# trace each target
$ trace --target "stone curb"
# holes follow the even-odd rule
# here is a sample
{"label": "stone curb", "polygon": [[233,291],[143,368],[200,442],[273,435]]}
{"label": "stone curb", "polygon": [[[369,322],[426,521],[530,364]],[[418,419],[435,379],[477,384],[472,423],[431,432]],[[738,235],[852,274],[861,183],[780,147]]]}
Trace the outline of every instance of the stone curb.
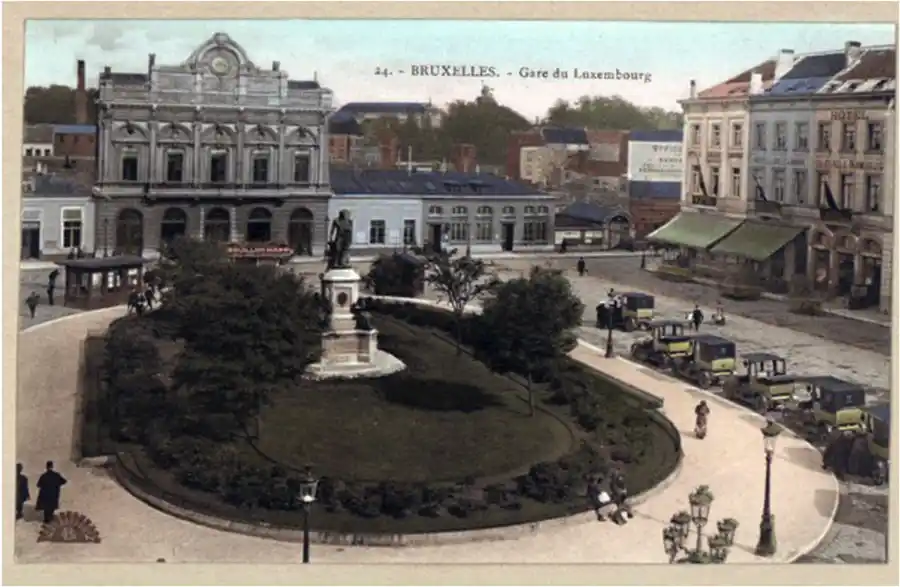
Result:
{"label": "stone curb", "polygon": [[[836,477],[831,473],[835,495],[834,505],[830,514],[828,523],[815,541],[793,553],[786,559],[781,562],[790,564],[815,549],[825,538],[834,524],[840,503],[840,484]],[[659,371],[654,372],[669,379],[676,383],[685,385],[693,391],[713,400],[717,403],[732,408],[736,408],[754,416],[758,419],[761,425],[767,421],[765,417],[747,407],[725,399],[708,390],[704,390],[680,379],[675,378],[666,373]],[[782,433],[801,441],[817,452],[817,448],[799,435],[786,427],[782,425]],[[615,359],[628,363],[638,369],[647,367],[621,356]],[[598,352],[603,352],[599,348],[588,343],[584,343],[588,348],[592,348]]]}
{"label": "stone curb", "polygon": [[[595,512],[590,510],[569,516],[516,525],[485,529],[424,534],[351,534],[313,531],[309,534],[312,543],[343,546],[407,547],[515,540],[547,530],[554,530],[597,521]],[[261,523],[255,524],[230,520],[183,508],[147,492],[135,482],[133,473],[118,458],[111,460],[113,475],[119,484],[138,499],[159,510],[178,518],[216,529],[288,542],[300,542],[304,539],[302,530],[277,527]],[[651,488],[630,498],[628,502],[632,505],[638,505],[668,488],[678,477],[682,470],[683,458],[680,435],[674,425],[660,413],[651,413],[651,417],[666,430],[676,443],[679,453],[678,463],[667,477]],[[429,300],[371,296],[375,298],[402,303],[411,303],[441,307],[440,303]]]}

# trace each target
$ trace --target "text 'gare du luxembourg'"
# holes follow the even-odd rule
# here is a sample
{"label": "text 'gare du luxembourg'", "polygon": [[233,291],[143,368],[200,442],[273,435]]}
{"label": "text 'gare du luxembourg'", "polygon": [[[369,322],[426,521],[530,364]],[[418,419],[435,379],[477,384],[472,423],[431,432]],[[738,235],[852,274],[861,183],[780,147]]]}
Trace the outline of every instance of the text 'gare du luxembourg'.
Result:
{"label": "text 'gare du luxembourg'", "polygon": [[[253,64],[242,47],[225,34],[218,33],[196,48],[181,65],[162,65],[150,54],[147,73],[119,73],[106,66],[99,78],[95,155],[97,174],[90,197],[91,209],[76,229],[92,233],[86,239],[62,229],[56,251],[63,257],[76,240],[86,250],[156,256],[164,243],[182,235],[222,242],[287,244],[297,255],[322,256],[330,220],[344,210],[354,222],[354,248],[370,251],[431,243],[467,246],[477,252],[552,248],[552,197],[526,185],[474,169],[441,172],[406,169],[331,169],[328,150],[332,92],[314,80],[292,80],[276,61],[267,71]],[[53,177],[45,177],[41,183],[53,184]]]}

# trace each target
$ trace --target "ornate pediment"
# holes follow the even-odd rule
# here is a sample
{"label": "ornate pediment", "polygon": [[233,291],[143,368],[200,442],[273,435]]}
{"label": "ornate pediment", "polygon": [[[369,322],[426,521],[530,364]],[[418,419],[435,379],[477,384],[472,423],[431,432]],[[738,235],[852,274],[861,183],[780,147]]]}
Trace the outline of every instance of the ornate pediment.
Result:
{"label": "ornate pediment", "polygon": [[254,65],[243,48],[225,33],[215,33],[212,37],[196,48],[187,59],[183,62],[182,67],[205,72],[221,77],[232,77],[241,72],[259,73],[259,69]]}

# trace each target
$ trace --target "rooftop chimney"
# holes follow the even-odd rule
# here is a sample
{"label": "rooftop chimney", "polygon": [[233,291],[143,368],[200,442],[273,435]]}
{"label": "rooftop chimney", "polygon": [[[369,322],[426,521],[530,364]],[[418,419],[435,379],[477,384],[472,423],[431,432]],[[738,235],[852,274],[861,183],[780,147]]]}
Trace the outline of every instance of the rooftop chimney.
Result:
{"label": "rooftop chimney", "polygon": [[857,41],[847,41],[845,45],[846,67],[849,67],[858,60],[861,54],[861,43]]}
{"label": "rooftop chimney", "polygon": [[280,70],[280,62],[278,61],[273,61],[272,66],[272,71],[275,72],[279,72]]}
{"label": "rooftop chimney", "polygon": [[87,103],[87,93],[85,87],[85,64],[84,60],[77,60],[77,85],[75,93],[75,120],[76,124],[88,124]]}
{"label": "rooftop chimney", "polygon": [[758,72],[752,72],[751,75],[748,92],[750,95],[754,95],[762,93],[763,87],[762,73]]}
{"label": "rooftop chimney", "polygon": [[697,89],[696,80],[690,80],[690,84],[689,97],[691,99],[696,99],[697,95]]}
{"label": "rooftop chimney", "polygon": [[155,66],[156,60],[156,54],[154,53],[150,53],[148,57],[148,69],[151,73]]}
{"label": "rooftop chimney", "polygon": [[774,78],[777,80],[784,76],[794,65],[794,49],[782,49],[777,57]]}

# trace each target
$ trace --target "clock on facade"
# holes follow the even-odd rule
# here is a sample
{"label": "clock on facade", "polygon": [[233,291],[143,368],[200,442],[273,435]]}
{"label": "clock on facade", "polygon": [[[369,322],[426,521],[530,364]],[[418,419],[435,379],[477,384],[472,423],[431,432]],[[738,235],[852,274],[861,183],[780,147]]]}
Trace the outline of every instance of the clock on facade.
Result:
{"label": "clock on facade", "polygon": [[221,56],[217,56],[211,60],[210,65],[211,70],[218,75],[224,75],[229,71],[230,67],[230,63],[225,57]]}

